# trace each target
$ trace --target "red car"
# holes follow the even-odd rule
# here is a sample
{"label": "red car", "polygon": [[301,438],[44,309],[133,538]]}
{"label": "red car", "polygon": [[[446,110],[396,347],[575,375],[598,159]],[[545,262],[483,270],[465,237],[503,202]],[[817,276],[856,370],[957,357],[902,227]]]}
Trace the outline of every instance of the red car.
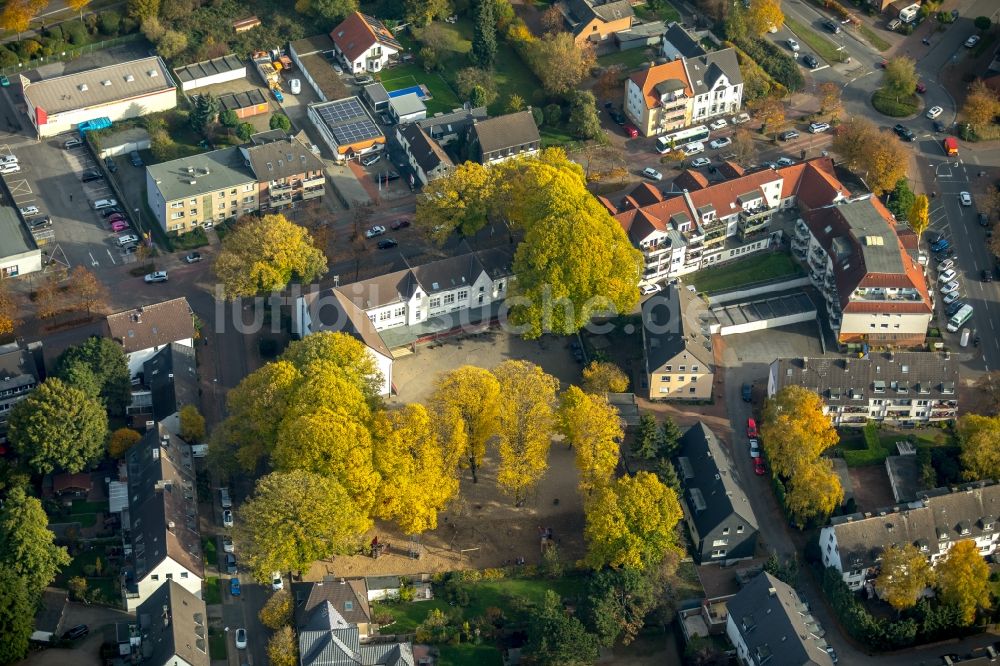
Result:
{"label": "red car", "polygon": [[127,221],[126,217],[120,213],[116,213],[108,217],[107,222],[112,223],[122,221]]}
{"label": "red car", "polygon": [[638,129],[631,124],[627,124],[623,126],[624,133],[631,138],[637,138],[639,135]]}
{"label": "red car", "polygon": [[393,230],[397,230],[405,228],[410,226],[411,222],[407,219],[399,219],[390,224],[390,228]]}
{"label": "red car", "polygon": [[757,425],[755,421],[752,417],[748,419],[747,426],[747,434],[748,438],[753,439],[757,439],[758,435]]}
{"label": "red car", "polygon": [[757,457],[753,459],[754,469],[755,475],[763,476],[766,472],[766,471],[763,459],[761,457]]}

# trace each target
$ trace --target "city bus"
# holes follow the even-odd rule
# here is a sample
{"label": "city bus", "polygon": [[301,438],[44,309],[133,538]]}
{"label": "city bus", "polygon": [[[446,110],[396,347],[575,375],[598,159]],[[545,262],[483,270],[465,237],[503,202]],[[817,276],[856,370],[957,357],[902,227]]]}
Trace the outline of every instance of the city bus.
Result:
{"label": "city bus", "polygon": [[973,306],[966,304],[950,319],[946,327],[948,331],[953,333],[958,331],[971,317],[973,313]]}
{"label": "city bus", "polygon": [[710,131],[707,126],[702,125],[688,128],[660,136],[657,140],[656,148],[659,153],[665,153],[670,151],[674,147],[679,147],[691,143],[708,141],[710,137]]}

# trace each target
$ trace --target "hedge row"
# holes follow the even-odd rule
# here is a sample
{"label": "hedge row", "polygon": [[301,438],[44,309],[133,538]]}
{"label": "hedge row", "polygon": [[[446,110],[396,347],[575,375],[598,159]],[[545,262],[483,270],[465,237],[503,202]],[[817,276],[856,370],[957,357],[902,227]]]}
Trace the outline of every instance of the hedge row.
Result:
{"label": "hedge row", "polygon": [[783,52],[778,46],[767,40],[756,38],[745,38],[735,43],[767,73],[791,92],[796,92],[804,87],[804,78],[795,60]]}
{"label": "hedge row", "polygon": [[96,14],[88,14],[82,21],[78,19],[57,24],[43,30],[40,35],[0,46],[0,67],[9,67],[36,59],[47,58],[80,48],[88,44],[135,32],[138,28],[137,21],[114,10],[109,9]]}

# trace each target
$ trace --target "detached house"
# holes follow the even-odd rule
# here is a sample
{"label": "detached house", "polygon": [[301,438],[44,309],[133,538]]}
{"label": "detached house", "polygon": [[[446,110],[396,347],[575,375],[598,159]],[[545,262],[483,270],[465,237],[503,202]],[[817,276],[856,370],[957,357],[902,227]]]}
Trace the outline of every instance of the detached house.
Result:
{"label": "detached house", "polygon": [[824,638],[825,632],[811,613],[808,606],[793,588],[764,571],[754,578],[727,603],[728,615],[726,629],[727,636],[735,648],[740,663],[756,666],[833,666],[833,661]]}
{"label": "detached house", "polygon": [[626,114],[645,137],[672,132],[691,125],[701,125],[716,117],[737,113],[742,105],[743,81],[735,50],[730,48],[687,58],[676,49],[670,52],[678,58],[633,74],[627,81],[623,106]]}
{"label": "detached house", "polygon": [[484,165],[517,157],[535,155],[541,148],[540,136],[530,109],[522,111],[484,120],[474,121],[469,131],[469,142],[470,158]]}
{"label": "detached house", "polygon": [[298,626],[299,651],[299,663],[303,666],[414,666],[416,662],[410,642],[391,642],[363,643],[358,626],[345,618],[345,614],[339,611],[332,601],[325,601],[312,608]]}
{"label": "detached house", "polygon": [[618,32],[625,31],[631,28],[635,15],[629,0],[563,0],[556,5],[561,13],[567,30],[572,33],[575,43],[580,46],[590,43],[598,43],[608,39]]}
{"label": "detached house", "polygon": [[333,41],[335,54],[351,73],[364,72],[379,72],[386,66],[390,58],[403,50],[400,43],[380,20],[359,12],[354,12],[331,31],[330,37]]}
{"label": "detached house", "polygon": [[297,626],[307,625],[318,608],[335,612],[344,621],[354,626],[360,639],[364,640],[376,632],[372,624],[372,619],[367,590],[364,579],[353,579],[335,578],[327,576],[320,582],[294,583],[291,590],[295,605],[294,611]]}
{"label": "detached house", "polygon": [[772,396],[787,386],[794,385],[801,386],[818,394],[823,402],[823,409],[835,426],[863,426],[871,420],[904,427],[951,420],[957,417],[959,371],[961,358],[948,352],[890,352],[880,351],[858,356],[777,359],[771,364],[768,379],[768,396]]}
{"label": "detached house", "polygon": [[714,376],[711,352],[694,339],[686,334],[684,320],[677,288],[669,285],[664,292],[644,301],[642,305],[642,327],[645,367],[650,399],[706,400],[711,398]]}
{"label": "detached house", "polygon": [[684,489],[682,497],[685,517],[690,529],[698,559],[701,564],[718,563],[727,565],[739,560],[754,557],[757,542],[758,524],[745,491],[736,476],[736,469],[731,458],[713,432],[704,423],[700,422],[687,430],[680,440],[677,461],[677,471]]}
{"label": "detached house", "polygon": [[136,378],[142,371],[143,365],[160,350],[171,343],[177,343],[193,348],[195,333],[193,313],[185,297],[174,299],[109,315],[106,319],[107,335],[121,344],[126,355],[131,376]]}
{"label": "detached house", "polygon": [[162,425],[150,431],[127,452],[123,470],[127,475],[127,500],[122,503],[121,517],[124,560],[121,577],[122,590],[127,610],[133,612],[165,583],[172,581],[200,599],[204,570],[198,521],[196,487],[189,447]]}
{"label": "detached house", "polygon": [[924,344],[927,330],[933,318],[933,301],[923,269],[915,258],[917,237],[905,226],[898,228],[892,215],[878,199],[870,195],[862,196],[806,211],[796,225],[792,245],[793,254],[804,262],[814,286],[824,295],[831,327],[841,343],[887,346],[916,347]]}
{"label": "detached house", "polygon": [[877,574],[882,551],[892,545],[913,544],[926,555],[932,567],[947,557],[950,548],[959,541],[974,540],[981,555],[985,557],[994,553],[1000,540],[1000,486],[992,481],[981,481],[953,488],[941,488],[917,493],[916,501],[873,512],[854,514],[832,518],[831,524],[821,530],[819,542],[825,567],[834,567],[853,591],[858,589]]}

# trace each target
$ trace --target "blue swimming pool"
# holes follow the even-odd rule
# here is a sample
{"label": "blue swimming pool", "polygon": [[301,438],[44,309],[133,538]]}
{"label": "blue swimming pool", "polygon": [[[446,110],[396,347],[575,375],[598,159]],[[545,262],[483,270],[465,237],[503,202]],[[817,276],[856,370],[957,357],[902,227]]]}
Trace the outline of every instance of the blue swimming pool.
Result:
{"label": "blue swimming pool", "polygon": [[390,98],[394,98],[410,94],[416,94],[422,100],[427,99],[429,96],[427,92],[422,85],[417,85],[393,91],[387,93]]}

